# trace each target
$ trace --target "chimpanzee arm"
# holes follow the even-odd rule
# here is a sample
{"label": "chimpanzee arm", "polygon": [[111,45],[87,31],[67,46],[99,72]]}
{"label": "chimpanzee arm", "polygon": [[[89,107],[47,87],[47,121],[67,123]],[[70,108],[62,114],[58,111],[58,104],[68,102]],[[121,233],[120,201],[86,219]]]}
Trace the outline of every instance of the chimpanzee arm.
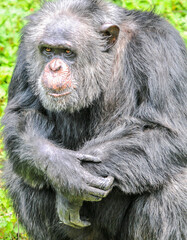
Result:
{"label": "chimpanzee arm", "polygon": [[[45,117],[40,113],[34,110],[21,110],[16,103],[16,99],[14,97],[9,103],[5,114],[3,122],[5,126],[4,129],[4,137],[6,149],[12,163],[14,171],[23,178],[34,185],[40,184],[50,183],[57,189],[63,189],[64,193],[71,191],[72,195],[79,195],[83,188],[90,188],[91,193],[87,200],[95,199],[96,200],[101,197],[104,196],[109,189],[112,183],[110,178],[96,178],[83,169],[80,164],[81,160],[91,161],[97,163],[101,161],[98,158],[93,156],[80,154],[76,152],[60,148],[48,139],[53,127],[53,123],[49,123]],[[85,183],[82,182],[84,177],[88,178]],[[27,93],[26,91],[21,97],[26,97]],[[97,192],[95,197],[93,193],[94,189]],[[79,185],[85,184],[88,186],[76,186]],[[74,178],[68,176],[73,174]],[[70,182],[74,179],[75,182]]]}
{"label": "chimpanzee arm", "polygon": [[[24,93],[16,94],[18,95],[9,101],[3,121],[4,127],[4,136],[5,146],[14,170],[24,181],[34,187],[42,187],[45,185],[52,185],[58,195],[63,194],[64,198],[62,201],[66,201],[67,211],[69,211],[68,204],[74,205],[81,207],[83,200],[92,201],[99,201],[109,193],[114,179],[110,177],[106,178],[99,178],[92,175],[84,169],[81,165],[82,160],[90,161],[96,164],[101,161],[97,157],[81,154],[80,153],[60,148],[48,139],[53,129],[53,123],[48,122],[44,115],[43,115],[36,110],[31,110],[20,108],[21,102],[31,102],[29,91],[25,91]],[[75,214],[72,207],[72,214],[75,219],[71,221],[78,222],[79,226],[84,226],[88,224],[80,221],[79,215]],[[38,105],[35,101],[34,106]],[[78,214],[77,206],[76,212]]]}
{"label": "chimpanzee arm", "polygon": [[187,144],[186,140],[182,137],[182,133],[175,133],[165,127],[158,124],[151,123],[147,123],[133,119],[128,123],[130,124],[119,127],[110,133],[100,137],[88,143],[82,150],[85,153],[92,154],[101,158],[102,162],[99,166],[93,166],[85,164],[85,166],[92,172],[94,171],[101,175],[112,175],[115,179],[115,183],[124,193],[140,193],[158,188],[161,186],[176,174],[185,164],[187,155],[186,150]]}

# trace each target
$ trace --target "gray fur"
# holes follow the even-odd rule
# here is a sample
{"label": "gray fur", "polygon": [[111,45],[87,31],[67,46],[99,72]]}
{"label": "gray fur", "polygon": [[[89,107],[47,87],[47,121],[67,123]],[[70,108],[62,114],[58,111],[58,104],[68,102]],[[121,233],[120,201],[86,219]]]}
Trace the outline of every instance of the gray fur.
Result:
{"label": "gray fur", "polygon": [[[29,22],[23,29],[17,62],[9,89],[9,99],[4,118],[4,141],[9,159],[5,172],[6,184],[21,222],[25,227],[30,237],[36,240],[187,240],[187,203],[187,174],[186,170],[187,150],[187,57],[185,45],[178,33],[168,22],[151,12],[129,11],[100,0],[60,0],[45,3],[41,10],[31,16]],[[61,40],[72,41],[78,57],[74,63],[70,64],[72,81],[76,87],[67,97],[55,99],[47,95],[41,83],[41,79],[46,62],[42,58],[38,46],[42,39],[51,40],[58,45]],[[116,44],[108,51],[104,51],[107,40],[100,31],[103,24],[119,25],[120,31]]]}

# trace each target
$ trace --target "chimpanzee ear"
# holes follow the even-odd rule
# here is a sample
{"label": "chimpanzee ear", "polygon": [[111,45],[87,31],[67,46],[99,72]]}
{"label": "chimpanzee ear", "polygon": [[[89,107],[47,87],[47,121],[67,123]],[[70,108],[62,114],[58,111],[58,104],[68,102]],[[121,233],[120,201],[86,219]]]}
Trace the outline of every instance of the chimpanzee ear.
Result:
{"label": "chimpanzee ear", "polygon": [[106,38],[106,44],[104,48],[104,51],[106,51],[113,47],[116,43],[119,35],[120,30],[119,26],[111,24],[103,24],[101,27],[101,31],[102,35]]}

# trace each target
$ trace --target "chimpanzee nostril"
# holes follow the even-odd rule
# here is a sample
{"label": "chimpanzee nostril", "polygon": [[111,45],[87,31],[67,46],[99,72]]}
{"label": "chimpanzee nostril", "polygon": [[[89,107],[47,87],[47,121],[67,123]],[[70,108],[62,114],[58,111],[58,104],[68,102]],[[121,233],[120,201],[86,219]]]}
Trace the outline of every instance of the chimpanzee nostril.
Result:
{"label": "chimpanzee nostril", "polygon": [[63,63],[61,59],[54,59],[50,62],[49,67],[51,71],[55,72],[59,71],[62,67],[62,63]]}

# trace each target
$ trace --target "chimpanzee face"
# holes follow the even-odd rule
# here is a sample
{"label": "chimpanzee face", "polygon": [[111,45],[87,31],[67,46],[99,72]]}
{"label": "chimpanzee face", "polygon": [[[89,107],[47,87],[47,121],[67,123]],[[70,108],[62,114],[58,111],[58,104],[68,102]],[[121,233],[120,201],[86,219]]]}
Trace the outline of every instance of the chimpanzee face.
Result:
{"label": "chimpanzee face", "polygon": [[[108,52],[116,42],[119,32],[118,26],[107,24],[102,25],[98,31],[96,31],[90,22],[85,23],[79,19],[65,15],[56,17],[49,22],[42,24],[43,28],[36,38],[37,40],[36,52],[32,55],[40,69],[40,74],[37,78],[35,84],[37,87],[37,92],[44,107],[49,110],[54,111],[59,111],[66,110],[71,112],[78,111],[82,108],[87,107],[96,99],[101,95],[102,91],[106,88],[107,82],[111,73],[112,65],[110,54]],[[31,67],[36,68],[34,60],[33,61]],[[38,56],[36,60],[36,55]]]}

